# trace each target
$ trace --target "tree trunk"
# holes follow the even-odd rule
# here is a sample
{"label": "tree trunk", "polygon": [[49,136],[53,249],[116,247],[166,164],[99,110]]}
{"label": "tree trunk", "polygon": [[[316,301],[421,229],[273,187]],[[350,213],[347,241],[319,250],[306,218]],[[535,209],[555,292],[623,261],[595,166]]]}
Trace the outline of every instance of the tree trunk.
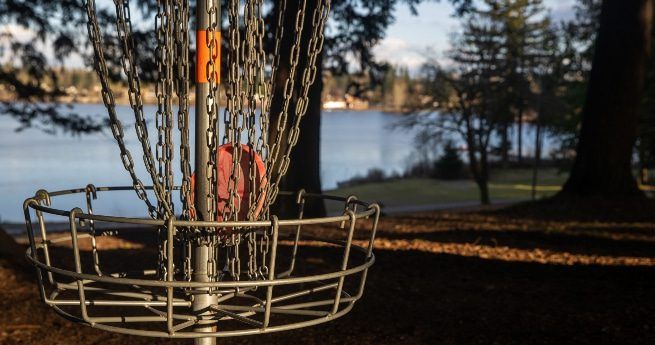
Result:
{"label": "tree trunk", "polygon": [[613,197],[622,196],[642,196],[631,170],[631,159],[637,131],[638,115],[646,70],[646,62],[650,52],[651,25],[653,13],[652,0],[614,1],[607,0],[603,2],[594,58],[583,113],[582,125],[577,150],[577,155],[569,178],[563,188],[562,194],[568,195]]}
{"label": "tree trunk", "polygon": [[[467,130],[464,139],[466,140],[468,148],[467,151],[469,165],[469,169],[479,189],[481,204],[486,205],[490,203],[490,200],[488,186],[488,169],[487,154],[481,149],[477,149],[478,145],[475,144],[475,134],[470,122],[470,118],[467,118]],[[475,152],[480,151],[480,159],[478,159]]]}
{"label": "tree trunk", "polygon": [[486,205],[490,204],[490,198],[488,184],[489,178],[489,174],[487,154],[486,149],[480,148],[480,174],[479,179],[477,182],[480,192],[481,204]]}
{"label": "tree trunk", "polygon": [[518,148],[517,157],[517,161],[519,165],[521,165],[523,160],[523,155],[522,157],[523,149],[523,108],[522,104],[519,108],[518,115],[517,144]]}
{"label": "tree trunk", "polygon": [[490,199],[488,185],[488,181],[481,179],[480,180],[476,180],[476,183],[479,189],[480,195],[480,201],[482,205],[489,205],[490,203]]}
{"label": "tree trunk", "polygon": [[507,125],[506,124],[501,126],[501,145],[500,149],[501,159],[501,165],[503,168],[507,168],[509,163],[509,151],[510,147],[509,138],[509,130]]}
{"label": "tree trunk", "polygon": [[540,115],[539,113],[536,126],[535,145],[535,151],[533,167],[532,180],[532,189],[531,196],[532,200],[536,200],[537,195],[538,175],[539,170],[540,166],[541,155],[542,145],[542,139],[541,132],[542,128],[540,120]]}

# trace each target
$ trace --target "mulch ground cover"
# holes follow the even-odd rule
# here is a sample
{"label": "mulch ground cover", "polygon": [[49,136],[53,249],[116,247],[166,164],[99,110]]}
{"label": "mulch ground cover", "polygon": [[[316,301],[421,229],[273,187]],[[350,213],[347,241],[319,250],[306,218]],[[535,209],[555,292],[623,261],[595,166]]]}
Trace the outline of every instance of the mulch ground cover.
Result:
{"label": "mulch ground cover", "polygon": [[[364,297],[347,316],[323,325],[275,334],[219,339],[219,344],[478,344],[655,344],[655,213],[633,217],[628,215],[589,217],[568,208],[547,218],[534,210],[545,206],[532,204],[492,211],[436,212],[384,217],[381,221],[375,248],[376,262],[369,274]],[[33,274],[18,267],[14,257],[0,257],[0,344],[190,344],[186,341],[133,337],[109,333],[68,322],[38,301]],[[138,261],[138,255],[150,245],[134,237],[100,243],[103,249],[114,248],[115,260]],[[322,256],[325,248],[311,246],[305,249],[309,255]]]}

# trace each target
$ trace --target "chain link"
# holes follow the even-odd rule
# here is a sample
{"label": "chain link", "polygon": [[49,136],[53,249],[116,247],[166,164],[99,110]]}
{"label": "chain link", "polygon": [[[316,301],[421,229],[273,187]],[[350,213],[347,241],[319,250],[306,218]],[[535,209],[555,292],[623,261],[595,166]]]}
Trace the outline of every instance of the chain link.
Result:
{"label": "chain link", "polygon": [[273,175],[273,170],[276,165],[284,133],[287,126],[287,119],[289,107],[294,91],[296,77],[296,73],[299,60],[301,37],[302,30],[303,30],[306,5],[306,0],[303,0],[300,5],[295,17],[294,37],[294,41],[291,48],[289,66],[289,76],[285,81],[282,97],[282,106],[277,118],[275,137],[270,149],[266,168],[268,184],[265,188],[267,198],[265,208],[274,202],[276,195],[272,195],[269,190],[275,191],[278,187],[271,184]]}
{"label": "chain link", "polygon": [[[102,91],[101,91],[103,102],[109,114],[111,132],[119,147],[120,153],[120,157],[124,167],[129,174],[132,180],[134,189],[137,195],[146,205],[151,218],[158,218],[160,215],[149,199],[145,187],[134,171],[134,163],[130,152],[125,145],[123,127],[116,113],[114,96],[109,83],[108,70],[104,56],[103,41],[97,20],[95,0],[88,0],[86,4],[87,18],[88,16],[87,27],[90,40],[93,46],[95,61],[95,69],[101,83]],[[154,186],[159,199],[158,187],[155,183]]]}
{"label": "chain link", "polygon": [[[264,0],[246,0],[240,12],[241,0],[228,0],[228,84],[226,89],[227,101],[223,115],[225,130],[221,142],[231,147],[232,163],[226,183],[227,194],[220,215],[218,186],[219,80],[220,61],[214,58],[220,52],[220,0],[204,0],[209,18],[206,28],[205,42],[196,42],[207,46],[210,57],[205,68],[209,90],[206,101],[209,128],[205,134],[209,151],[207,170],[208,190],[207,195],[209,220],[239,220],[242,203],[239,185],[241,178],[247,191],[247,220],[268,219],[270,215],[269,207],[277,197],[281,178],[287,173],[292,149],[298,143],[300,122],[307,110],[309,89],[317,76],[317,65],[324,39],[323,32],[330,7],[330,0],[318,0],[312,14],[310,31],[305,34],[307,0],[300,0],[292,13],[288,13],[287,0],[280,0],[276,6],[278,12],[272,54],[266,54],[265,45]],[[195,220],[197,214],[192,196],[189,103],[189,2],[182,0],[158,0],[155,25],[157,44],[157,81],[155,87],[157,110],[155,117],[157,136],[154,159],[144,114],[140,80],[137,68],[128,0],[114,0],[117,16],[116,27],[122,51],[121,64],[127,79],[129,101],[136,118],[135,129],[143,151],[143,161],[152,181],[157,203],[156,207],[150,201],[143,184],[136,174],[131,153],[126,147],[122,125],[116,114],[114,98],[110,85],[94,1],[87,1],[88,29],[96,60],[96,70],[101,81],[103,102],[108,110],[112,133],[119,146],[122,163],[130,175],[138,197],[144,201],[152,218],[165,219],[175,215],[172,197],[174,186],[173,165],[173,92],[177,98],[177,118],[180,135],[180,154],[182,218]],[[192,244],[197,242],[212,248],[207,264],[211,281],[222,279],[217,263],[222,262],[233,280],[239,280],[241,275],[241,243],[247,242],[248,279],[264,279],[268,276],[270,229],[250,229],[245,236],[238,229],[229,233],[206,232],[202,235],[182,230],[176,239],[184,247],[180,262],[185,280],[192,280]],[[281,61],[281,40],[290,34],[289,74],[278,82]],[[281,105],[277,112],[275,127],[271,129],[272,92],[276,83],[282,83]],[[242,138],[247,138],[248,172],[242,166],[244,148]],[[165,241],[160,240],[160,262],[165,261]],[[264,160],[265,172],[258,171],[257,156]],[[306,57],[301,50],[305,39],[309,36]],[[286,20],[292,20],[293,30],[285,32]],[[175,274],[160,267],[162,275]],[[293,106],[292,124],[288,115]],[[306,62],[300,72],[301,57]],[[262,211],[256,211],[263,204]]]}
{"label": "chain link", "polygon": [[188,1],[180,0],[175,0],[175,19],[174,30],[176,57],[175,61],[176,65],[176,94],[178,98],[178,128],[180,132],[180,167],[182,174],[182,182],[180,190],[180,198],[183,208],[182,215],[183,219],[196,220],[195,206],[192,198],[191,181],[192,168],[191,167],[191,158],[189,138],[190,137],[189,120],[189,105],[188,101],[189,89],[189,35],[188,31],[189,19],[189,6]]}
{"label": "chain link", "polygon": [[221,216],[223,220],[236,220],[238,216],[240,202],[240,198],[237,191],[241,172],[240,165],[242,149],[240,144],[241,134],[241,129],[238,124],[245,122],[238,120],[244,116],[243,105],[244,100],[243,85],[243,75],[241,71],[244,64],[243,50],[241,46],[240,20],[239,9],[240,0],[229,0],[228,9],[230,50],[228,56],[228,64],[229,68],[228,75],[228,103],[224,113],[224,117],[225,131],[223,137],[223,144],[230,144],[232,149],[232,162],[229,179],[226,186],[228,193],[222,212]]}
{"label": "chain link", "polygon": [[[215,220],[215,216],[217,208],[217,200],[218,196],[217,185],[217,145],[219,101],[219,86],[216,74],[220,67],[215,65],[216,63],[214,56],[218,54],[219,48],[220,22],[218,17],[220,6],[216,4],[216,0],[205,0],[207,12],[209,18],[206,30],[206,43],[209,53],[209,57],[206,67],[206,74],[208,77],[209,90],[206,101],[207,112],[209,119],[209,125],[206,134],[206,139],[209,150],[209,154],[207,167],[208,193],[206,196],[208,200],[207,207],[207,213],[210,220]],[[203,44],[203,42],[197,42],[197,45]]]}
{"label": "chain link", "polygon": [[[267,193],[268,205],[272,204],[275,200],[279,192],[279,184],[282,177],[286,175],[290,162],[290,158],[291,152],[297,143],[300,135],[300,123],[307,111],[309,90],[311,86],[315,81],[318,69],[316,65],[318,57],[323,47],[324,39],[324,29],[330,9],[330,0],[321,0],[316,6],[313,13],[312,22],[312,33],[309,40],[307,62],[303,71],[301,82],[300,95],[296,101],[294,116],[294,121],[288,130],[286,148],[281,161],[277,166],[275,182],[269,184],[272,192]],[[271,151],[275,151],[276,157],[273,157],[273,165],[278,154],[279,146]],[[278,133],[282,132],[287,125],[280,127],[278,123]],[[299,61],[295,60],[296,66]]]}
{"label": "chain link", "polygon": [[156,17],[157,55],[157,65],[158,77],[155,90],[157,101],[156,125],[158,132],[158,140],[156,148],[156,156],[158,163],[158,180],[163,187],[164,201],[160,208],[163,214],[168,207],[168,214],[173,216],[172,192],[174,184],[173,180],[172,163],[173,154],[172,133],[173,122],[172,109],[173,83],[173,34],[173,8],[171,0],[158,0],[158,11]]}

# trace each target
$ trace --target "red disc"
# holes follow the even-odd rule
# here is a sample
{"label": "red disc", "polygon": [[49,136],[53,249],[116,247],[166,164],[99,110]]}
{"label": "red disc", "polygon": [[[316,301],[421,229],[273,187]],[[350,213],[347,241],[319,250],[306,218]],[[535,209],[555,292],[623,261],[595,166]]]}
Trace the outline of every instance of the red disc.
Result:
{"label": "red disc", "polygon": [[[261,213],[265,198],[265,187],[267,183],[265,164],[260,156],[246,145],[242,143],[241,148],[241,154],[239,167],[235,170],[235,174],[239,174],[238,184],[236,190],[236,194],[240,197],[238,220],[247,220],[250,207],[251,188],[250,177],[250,163],[252,159],[255,172],[254,190],[256,191],[253,203],[254,205],[253,220]],[[217,211],[216,220],[222,222],[225,209],[228,204],[230,188],[234,182],[231,179],[233,168],[233,161],[234,149],[232,144],[224,144],[219,147],[217,151]],[[195,173],[191,178],[191,186],[193,192],[195,189]],[[236,209],[237,198],[235,197],[232,204]],[[195,197],[193,193],[192,198],[195,202]]]}

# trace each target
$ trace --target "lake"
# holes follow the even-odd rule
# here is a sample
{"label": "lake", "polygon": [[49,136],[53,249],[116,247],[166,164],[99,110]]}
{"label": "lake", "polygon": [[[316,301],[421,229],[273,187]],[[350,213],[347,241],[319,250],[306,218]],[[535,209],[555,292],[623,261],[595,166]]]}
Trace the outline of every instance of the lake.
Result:
{"label": "lake", "polygon": [[[98,186],[121,185],[131,185],[131,180],[122,167],[117,146],[110,132],[78,137],[63,134],[51,135],[34,128],[16,133],[18,123],[12,118],[0,114],[0,194],[0,222],[19,222],[23,220],[21,206],[23,200],[42,187],[51,191],[85,186],[89,182]],[[338,182],[366,172],[372,168],[379,168],[389,173],[403,171],[411,154],[410,148],[413,142],[413,134],[391,129],[391,125],[398,119],[398,115],[374,111],[329,111],[322,114],[321,145],[321,177],[324,190],[336,188]],[[144,208],[132,193],[123,193],[113,198],[109,194],[101,195],[100,210],[118,215],[144,215]],[[148,176],[142,168],[141,150],[133,128],[133,115],[129,106],[117,106],[118,113],[124,125],[126,141],[134,159],[140,177],[146,183]],[[74,106],[74,110],[82,114],[105,116],[104,105],[79,104]],[[152,116],[156,110],[156,106],[144,106],[145,114]],[[66,208],[76,206],[74,200],[59,206]],[[151,122],[151,142],[156,143],[153,131]]]}
{"label": "lake", "polygon": [[[0,196],[0,222],[19,222],[23,220],[21,205],[24,200],[38,189],[55,190],[83,187],[90,182],[98,186],[131,185],[131,180],[121,164],[117,146],[110,132],[78,137],[63,134],[51,135],[34,128],[16,133],[18,124],[14,119],[0,114]],[[372,111],[325,111],[322,115],[321,142],[321,177],[323,190],[335,189],[338,182],[360,175],[366,174],[369,169],[378,168],[388,173],[401,173],[415,157],[414,133],[390,128],[400,119],[399,115]],[[146,216],[145,208],[132,191],[121,193],[100,195],[96,208],[97,213],[128,216]],[[117,106],[118,113],[124,125],[126,141],[137,166],[137,173],[147,185],[148,176],[142,166],[141,150],[133,128],[133,115],[129,106]],[[78,104],[73,107],[75,112],[96,116],[107,116],[103,105]],[[63,197],[56,206],[66,209],[84,205],[82,197]],[[526,152],[531,152],[532,133],[526,130]],[[152,118],[156,110],[156,106],[144,106],[145,113]],[[151,122],[151,142],[156,143],[154,126]],[[182,179],[177,173],[176,184]],[[176,161],[174,168],[180,166]]]}

